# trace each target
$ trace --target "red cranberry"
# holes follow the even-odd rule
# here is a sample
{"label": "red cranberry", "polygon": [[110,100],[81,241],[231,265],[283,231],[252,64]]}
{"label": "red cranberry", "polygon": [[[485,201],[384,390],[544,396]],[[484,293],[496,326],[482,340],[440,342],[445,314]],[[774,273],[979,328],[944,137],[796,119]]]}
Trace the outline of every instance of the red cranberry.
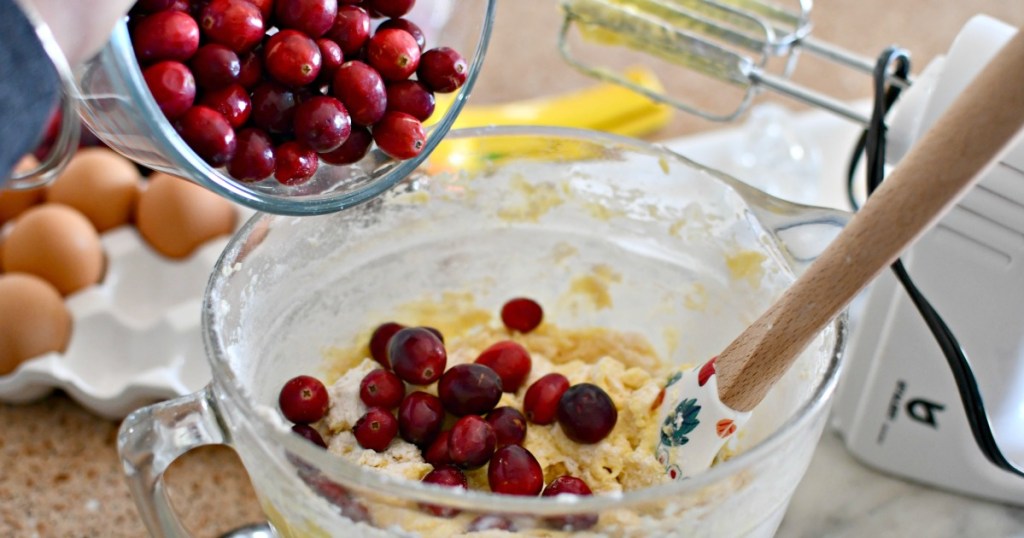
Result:
{"label": "red cranberry", "polygon": [[230,160],[236,149],[237,144],[235,134],[228,120],[220,113],[210,108],[203,106],[193,106],[177,119],[177,131],[193,151],[211,165],[217,167],[224,165]]}
{"label": "red cranberry", "polygon": [[468,72],[468,66],[465,59],[456,51],[448,47],[441,47],[426,51],[422,54],[417,72],[418,79],[423,82],[434,91],[440,93],[447,93],[452,92],[459,88],[465,83]]}
{"label": "red cranberry", "polygon": [[[385,368],[391,368],[390,363],[387,356],[388,344],[393,335],[406,326],[395,322],[385,322],[377,327],[371,336],[369,344],[369,349],[372,357]],[[332,161],[325,159],[325,161],[330,163]]]}
{"label": "red cranberry", "polygon": [[147,16],[134,27],[131,35],[134,52],[140,63],[144,63],[162,60],[186,61],[195,54],[199,46],[200,35],[198,25],[188,14],[177,11],[163,11]]}
{"label": "red cranberry", "polygon": [[445,409],[457,416],[476,414],[483,414],[493,409],[500,399],[502,392],[501,380],[497,373],[485,366],[477,364],[458,364],[449,369],[440,379],[437,389],[439,397],[444,405]]}
{"label": "red cranberry", "polygon": [[515,408],[507,406],[503,406],[495,409],[488,414],[487,418],[487,422],[491,425],[495,432],[498,448],[509,445],[522,445],[527,432],[527,424],[525,416]]}
{"label": "red cranberry", "polygon": [[379,452],[386,450],[398,431],[398,422],[389,410],[378,407],[372,407],[353,426],[353,434],[361,447]]}
{"label": "red cranberry", "polygon": [[387,110],[402,112],[411,115],[421,121],[426,121],[432,114],[435,108],[435,97],[426,86],[419,82],[411,80],[404,80],[387,84],[386,88],[387,96]]}
{"label": "red cranberry", "polygon": [[367,57],[370,65],[377,70],[384,79],[392,81],[404,80],[414,73],[419,64],[421,52],[413,36],[403,30],[393,29],[388,29],[376,32],[367,44]]}
{"label": "red cranberry", "polygon": [[368,407],[379,407],[390,409],[397,407],[405,396],[405,384],[392,372],[381,369],[375,369],[367,374],[360,383],[360,398]]}
{"label": "red cranberry", "polygon": [[512,521],[505,517],[496,515],[482,515],[474,519],[469,525],[467,529],[468,532],[480,532],[490,530],[503,530],[512,532],[516,532],[517,530]]}
{"label": "red cranberry", "polygon": [[327,448],[327,445],[319,432],[314,428],[306,424],[295,424],[292,428],[293,432],[322,448]]}
{"label": "red cranberry", "polygon": [[207,91],[203,96],[200,103],[211,108],[224,115],[233,128],[238,128],[244,125],[250,116],[252,107],[248,92],[240,85],[234,84],[220,89]]}
{"label": "red cranberry", "polygon": [[508,445],[496,451],[490,461],[488,469],[488,482],[491,490],[496,493],[513,495],[536,496],[541,492],[544,486],[543,471],[538,461],[529,451],[519,445]]}
{"label": "red cranberry", "polygon": [[440,330],[437,329],[433,327],[425,326],[421,328],[423,328],[429,331],[437,337],[441,342],[443,344],[445,341],[444,337]]}
{"label": "red cranberry", "polygon": [[178,62],[172,61],[163,61],[146,68],[143,72],[143,77],[154,99],[166,117],[170,120],[175,120],[183,114],[193,105],[196,92],[195,82],[192,74],[186,66]]}
{"label": "red cranberry", "polygon": [[506,327],[511,330],[527,333],[535,329],[542,322],[543,316],[543,310],[539,304],[531,299],[527,298],[515,298],[505,303],[502,308],[501,313],[501,317]]}
{"label": "red cranberry", "polygon": [[365,0],[365,4],[371,9],[381,14],[382,16],[395,18],[400,17],[408,13],[412,8],[416,0]]}
{"label": "red cranberry", "polygon": [[327,152],[338,148],[348,137],[351,131],[351,121],[347,111],[340,101],[332,97],[326,96],[315,96],[295,107],[294,130],[297,139],[305,143],[316,152]]}
{"label": "red cranberry", "polygon": [[438,380],[444,372],[447,360],[446,350],[440,340],[432,333],[424,328],[403,328],[393,335],[388,344],[388,357],[392,368],[401,379],[412,384],[421,385],[426,385]]}
{"label": "red cranberry", "polygon": [[255,128],[248,128],[237,132],[237,147],[234,155],[228,164],[227,170],[234,179],[245,182],[253,182],[263,180],[273,174],[276,164],[274,147],[271,138],[262,130]]}
{"label": "red cranberry", "polygon": [[421,122],[411,115],[400,112],[391,111],[386,113],[374,126],[372,132],[374,141],[383,152],[396,159],[408,159],[419,155],[425,144],[426,135]]}
{"label": "red cranberry", "polygon": [[285,418],[295,423],[303,424],[315,422],[324,417],[328,408],[329,398],[327,390],[321,381],[311,376],[301,375],[291,379],[284,384],[279,395],[279,406]]}
{"label": "red cranberry", "polygon": [[452,427],[448,444],[449,456],[454,464],[465,469],[477,469],[487,463],[494,452],[496,445],[496,435],[490,424],[475,414],[461,417]]}
{"label": "red cranberry", "polygon": [[132,8],[132,12],[149,13],[155,13],[169,9],[174,5],[176,0],[138,0]]}
{"label": "red cranberry", "polygon": [[387,100],[385,87],[383,81],[377,71],[365,63],[357,61],[348,61],[338,68],[335,74],[332,90],[333,94],[343,103],[351,116],[353,122],[360,125],[373,125],[382,119],[386,110]]}
{"label": "red cranberry", "polygon": [[514,393],[518,391],[527,378],[531,370],[532,361],[528,351],[521,345],[513,341],[502,341],[492,345],[482,352],[475,362],[487,366],[493,370],[500,376],[504,392]]}
{"label": "red cranberry", "polygon": [[251,90],[258,84],[263,81],[263,71],[262,56],[255,51],[251,51],[240,56],[240,62],[241,66],[237,81],[241,85],[246,88]]}
{"label": "red cranberry", "polygon": [[551,424],[556,420],[558,409],[558,404],[563,394],[571,386],[568,380],[564,375],[557,373],[549,373],[535,381],[526,391],[523,402],[524,413],[528,420],[534,423],[544,425]]}
{"label": "red cranberry", "polygon": [[252,108],[251,121],[257,126],[266,130],[271,133],[290,133],[293,128],[293,121],[297,100],[294,92],[283,86],[272,82],[268,82],[259,85],[253,90],[251,100]]}
{"label": "red cranberry", "polygon": [[319,37],[332,27],[336,17],[338,8],[338,0],[276,0],[275,12],[276,16],[276,24],[279,28],[294,29],[304,33],[311,37]]}
{"label": "red cranberry", "polygon": [[220,44],[211,43],[200,47],[189,63],[191,69],[196,79],[197,85],[206,90],[218,89],[237,82],[241,71],[241,63],[237,53]]}
{"label": "red cranberry", "polygon": [[257,45],[263,39],[265,30],[264,21],[259,7],[246,0],[213,0],[202,11],[200,23],[203,33],[210,41],[224,45],[237,53],[245,52]]}
{"label": "red cranberry", "polygon": [[438,398],[425,392],[418,391],[410,394],[404,399],[400,405],[398,414],[399,430],[402,439],[418,446],[423,446],[431,442],[440,432],[445,416],[443,406]]}
{"label": "red cranberry", "polygon": [[370,34],[370,16],[363,8],[351,5],[339,6],[336,17],[331,28],[327,31],[326,36],[339,45],[345,55],[351,55],[360,50],[369,38]]}
{"label": "red cranberry", "polygon": [[378,26],[376,31],[391,29],[397,29],[407,31],[416,41],[418,46],[421,51],[425,48],[426,42],[425,34],[420,27],[407,19],[403,18],[393,18],[383,22]]}
{"label": "red cranberry", "polygon": [[325,152],[320,155],[325,162],[335,165],[341,165],[355,163],[364,157],[367,153],[372,142],[372,135],[366,127],[358,125],[353,125],[352,130],[347,140],[338,148],[330,152]]}
{"label": "red cranberry", "polygon": [[[442,486],[466,489],[468,488],[467,480],[462,471],[450,465],[446,465],[432,470],[422,479],[422,482]],[[447,508],[434,505],[422,504],[421,508],[439,517],[451,518],[459,514],[459,510],[452,508]]]}
{"label": "red cranberry", "polygon": [[292,186],[301,184],[312,178],[318,167],[318,160],[316,152],[304,144],[299,142],[290,141],[282,144],[276,148],[274,177],[282,184]]}
{"label": "red cranberry", "polygon": [[582,444],[591,444],[599,442],[611,432],[617,421],[617,410],[613,402],[606,392],[598,386],[588,383],[582,383],[573,386],[566,390],[559,401],[557,414],[559,424],[566,436],[572,440]]}
{"label": "red cranberry", "polygon": [[449,454],[449,441],[452,430],[447,430],[439,433],[436,437],[423,452],[424,461],[436,467],[453,463]]}
{"label": "red cranberry", "polygon": [[296,30],[282,30],[270,37],[264,49],[264,65],[267,71],[274,79],[287,85],[295,87],[307,85],[314,81],[318,76],[322,61],[320,51],[315,41],[308,36]]}
{"label": "red cranberry", "polygon": [[321,68],[318,80],[326,84],[330,84],[333,80],[333,75],[342,64],[344,60],[344,55],[339,45],[335,42],[326,38],[318,38],[316,42],[321,54]]}
{"label": "red cranberry", "polygon": [[247,0],[258,7],[260,11],[262,17],[264,21],[271,21],[273,14],[275,0]]}
{"label": "red cranberry", "polygon": [[[542,496],[547,497],[562,495],[591,496],[592,491],[583,480],[567,475],[554,478],[542,492]],[[592,527],[598,522],[598,516],[594,513],[568,516],[558,516],[546,518],[547,523],[557,529],[568,531],[584,530]]]}

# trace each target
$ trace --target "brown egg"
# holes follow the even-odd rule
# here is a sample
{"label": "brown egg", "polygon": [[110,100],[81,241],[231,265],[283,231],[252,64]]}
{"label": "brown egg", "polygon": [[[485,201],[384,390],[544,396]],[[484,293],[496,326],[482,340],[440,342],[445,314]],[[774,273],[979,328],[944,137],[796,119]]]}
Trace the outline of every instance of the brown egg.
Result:
{"label": "brown egg", "polygon": [[64,352],[70,339],[72,323],[71,316],[58,290],[49,283],[35,276],[21,273],[0,274],[0,376],[8,374],[24,361],[49,352]]}
{"label": "brown egg", "polygon": [[59,204],[44,204],[26,211],[17,219],[4,242],[2,264],[5,272],[23,272],[36,275],[53,284],[64,296],[101,281],[104,268],[104,256],[98,233],[88,219],[75,209]]}
{"label": "brown egg", "polygon": [[79,150],[64,170],[47,189],[46,200],[67,205],[83,213],[100,233],[129,222],[138,192],[140,177],[138,170],[129,160],[109,149],[100,147],[94,147]]}
{"label": "brown egg", "polygon": [[[0,224],[13,219],[30,207],[43,201],[45,188],[40,187],[26,190],[0,189]],[[15,167],[15,171],[19,172],[38,166],[38,161],[31,155],[25,155]]]}
{"label": "brown egg", "polygon": [[143,238],[157,251],[171,258],[184,258],[208,240],[231,233],[234,229],[237,217],[235,207],[229,202],[210,191],[181,178],[161,173],[152,174],[139,198],[135,213],[136,225]]}

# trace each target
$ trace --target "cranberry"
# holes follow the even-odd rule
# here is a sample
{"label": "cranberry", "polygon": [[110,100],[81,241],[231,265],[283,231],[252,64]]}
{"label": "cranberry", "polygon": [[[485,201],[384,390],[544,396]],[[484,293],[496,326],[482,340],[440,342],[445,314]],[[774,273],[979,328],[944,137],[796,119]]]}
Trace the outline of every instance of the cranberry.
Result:
{"label": "cranberry", "polygon": [[386,84],[387,110],[402,112],[411,115],[421,121],[426,121],[432,114],[435,108],[435,97],[426,86],[419,82],[411,80],[404,80]]}
{"label": "cranberry", "polygon": [[[449,465],[445,465],[434,469],[427,474],[421,481],[425,483],[455,488],[468,489],[467,479],[461,470]],[[421,508],[439,517],[451,518],[459,514],[459,510],[451,508],[447,508],[435,505],[421,504]]]}
{"label": "cranberry", "polygon": [[195,54],[199,46],[200,35],[198,25],[188,14],[177,11],[162,11],[148,16],[138,22],[131,34],[134,52],[140,63],[144,63],[162,60],[172,60],[183,61],[187,60]]}
{"label": "cranberry", "polygon": [[301,184],[312,178],[318,167],[317,153],[303,143],[291,141],[282,144],[276,148],[274,177],[282,184],[292,186]]}
{"label": "cranberry", "polygon": [[417,72],[418,79],[423,82],[434,91],[440,93],[447,93],[452,92],[459,88],[465,83],[468,72],[468,66],[465,59],[456,51],[448,47],[441,47],[426,51],[422,54]]}
{"label": "cranberry", "polygon": [[549,373],[535,381],[526,391],[523,401],[524,415],[533,423],[544,425],[551,424],[556,420],[559,401],[563,394],[570,386],[568,379],[563,375],[558,373]]}
{"label": "cranberry", "polygon": [[266,44],[264,51],[264,66],[272,78],[287,85],[295,87],[306,85],[314,81],[318,76],[322,61],[320,50],[315,41],[308,36],[296,30],[282,30],[270,37]]}
{"label": "cranberry", "polygon": [[475,361],[492,369],[500,376],[504,392],[514,393],[518,391],[527,378],[531,370],[532,362],[528,351],[521,345],[513,341],[504,341],[493,344],[483,351]]}
{"label": "cranberry", "polygon": [[371,9],[386,17],[400,17],[408,13],[412,8],[416,0],[366,0],[365,3]]}
{"label": "cranberry", "polygon": [[449,456],[454,464],[465,469],[474,469],[483,466],[493,454],[496,446],[496,435],[490,424],[475,414],[461,417],[452,427],[448,444]]}
{"label": "cranberry", "polygon": [[425,326],[421,328],[423,328],[429,331],[437,337],[441,342],[443,344],[445,341],[444,337],[440,330],[437,329],[433,327]]}
{"label": "cranberry", "polygon": [[392,81],[404,80],[414,73],[418,67],[421,53],[414,37],[404,30],[394,29],[388,29],[376,32],[367,45],[367,57],[370,65],[377,70],[384,79]]}
{"label": "cranberry", "polygon": [[335,42],[326,38],[320,38],[315,41],[321,53],[321,69],[317,80],[327,84],[333,82],[333,76],[344,60],[344,55],[339,45]]}
{"label": "cranberry", "polygon": [[605,438],[613,429],[617,421],[617,410],[613,402],[606,392],[598,386],[588,383],[582,383],[573,386],[564,392],[558,403],[557,415],[559,424],[568,438],[579,443],[586,444],[596,443]]}
{"label": "cranberry", "polygon": [[480,532],[490,530],[503,530],[513,532],[517,530],[512,521],[505,517],[496,515],[482,515],[474,519],[469,525],[467,529],[468,532]]}
{"label": "cranberry", "polygon": [[331,28],[327,31],[326,36],[339,45],[345,55],[351,55],[359,51],[370,37],[370,17],[366,10],[360,7],[349,5],[339,6],[336,17]]}
{"label": "cranberry", "polygon": [[531,496],[537,496],[544,488],[543,471],[538,461],[529,451],[519,445],[508,445],[496,451],[490,461],[488,469],[488,482],[491,490],[496,493],[503,494]]}
{"label": "cranberry", "polygon": [[202,11],[200,22],[203,33],[210,41],[222,44],[238,53],[245,52],[257,45],[263,39],[265,30],[264,21],[259,7],[246,0],[213,0]]}
{"label": "cranberry", "polygon": [[449,452],[449,441],[452,430],[447,430],[439,433],[436,437],[422,453],[424,461],[436,467],[447,464],[453,464]]}
{"label": "cranberry", "polygon": [[267,178],[274,172],[276,163],[274,146],[272,141],[267,133],[257,128],[248,128],[237,132],[237,147],[234,155],[228,164],[227,170],[234,179],[245,182],[259,181]]}
{"label": "cranberry", "polygon": [[295,110],[294,127],[296,138],[318,152],[327,152],[338,148],[348,137],[351,131],[351,121],[347,111],[340,101],[332,97],[326,96],[314,96],[298,105]]}
{"label": "cranberry", "polygon": [[166,117],[170,120],[176,119],[186,112],[193,104],[196,93],[195,81],[192,74],[185,65],[174,61],[163,61],[146,68],[143,72],[143,77],[154,99]]}
{"label": "cranberry", "polygon": [[207,106],[223,114],[233,128],[240,128],[248,120],[252,107],[248,92],[240,85],[234,84],[220,89],[207,91],[201,99],[200,104]]}
{"label": "cranberry", "polygon": [[196,79],[197,85],[206,90],[211,90],[221,88],[237,82],[241,71],[241,64],[238,54],[221,44],[210,43],[200,47],[189,63],[191,69]]}
{"label": "cranberry", "polygon": [[487,422],[491,425],[495,432],[498,448],[513,444],[518,445],[522,445],[527,432],[527,425],[525,416],[519,411],[513,407],[503,406],[495,409],[488,414],[487,418]]}
{"label": "cranberry", "polygon": [[385,87],[383,81],[377,71],[365,63],[358,61],[348,61],[338,68],[335,74],[332,89],[333,94],[343,103],[349,112],[354,123],[361,125],[373,125],[382,119],[386,110],[387,100]]}
{"label": "cranberry", "polygon": [[241,66],[237,81],[241,85],[246,88],[251,90],[258,84],[263,81],[263,71],[262,56],[255,51],[251,51],[240,56],[240,62]]}
{"label": "cranberry", "polygon": [[385,451],[398,432],[398,422],[389,410],[379,407],[372,407],[354,424],[352,432],[361,447],[379,452]]}
{"label": "cranberry", "polygon": [[322,448],[327,448],[327,445],[319,432],[314,428],[306,424],[295,424],[292,428],[293,432]]}
{"label": "cranberry", "polygon": [[446,350],[440,340],[432,333],[424,328],[403,328],[393,335],[388,344],[388,356],[391,366],[397,375],[404,381],[418,385],[426,385],[438,380],[444,372],[447,360]]}
{"label": "cranberry", "polygon": [[502,392],[501,380],[497,373],[485,366],[477,364],[458,364],[449,369],[440,379],[437,389],[439,397],[444,405],[445,409],[458,416],[477,414],[483,414],[493,409],[500,399]]}
{"label": "cranberry", "polygon": [[407,396],[400,405],[398,414],[399,430],[401,437],[408,442],[420,446],[430,443],[439,433],[443,424],[445,413],[439,398],[425,392],[417,391]]}
{"label": "cranberry", "polygon": [[352,130],[347,140],[338,148],[330,152],[321,153],[321,157],[325,162],[335,165],[341,165],[355,163],[364,157],[367,153],[372,142],[372,135],[366,127],[358,125],[353,125]]}
{"label": "cranberry", "polygon": [[542,322],[543,316],[543,311],[540,305],[534,300],[527,298],[515,298],[505,303],[501,310],[501,317],[503,322],[508,329],[525,333],[532,331]]}
{"label": "cranberry", "polygon": [[155,13],[169,9],[174,5],[176,0],[138,0],[133,7],[133,12],[150,13]]}
{"label": "cranberry", "polygon": [[301,375],[291,379],[284,384],[279,395],[279,405],[284,417],[293,422],[302,424],[315,422],[321,419],[327,412],[329,400],[327,389],[318,379],[310,376]]}
{"label": "cranberry", "polygon": [[319,37],[332,27],[336,17],[338,8],[338,0],[276,0],[275,12],[276,16],[276,24],[279,28],[288,29],[294,29],[304,33],[311,37]]}
{"label": "cranberry", "polygon": [[202,13],[209,4],[211,0],[176,0],[171,9],[175,9],[180,11],[189,13],[192,17],[198,21],[202,17]]}
{"label": "cranberry", "polygon": [[270,21],[273,15],[274,7],[275,0],[247,0],[258,7],[260,11],[263,21]]}
{"label": "cranberry", "polygon": [[407,159],[417,156],[422,150],[425,144],[426,135],[421,122],[411,115],[400,112],[391,111],[385,113],[378,123],[374,125],[372,133],[374,141],[383,152],[397,159]]}
{"label": "cranberry", "polygon": [[[592,491],[583,480],[567,475],[554,478],[542,492],[542,496],[547,497],[562,495],[591,496]],[[557,529],[568,531],[584,530],[594,526],[598,522],[598,517],[595,513],[569,516],[558,516],[547,518],[547,523]]]}
{"label": "cranberry", "polygon": [[252,110],[251,119],[255,125],[266,130],[271,133],[290,133],[293,128],[293,121],[297,100],[294,92],[285,87],[275,83],[268,82],[259,85],[253,90],[251,98]]}
{"label": "cranberry", "polygon": [[200,157],[213,166],[218,167],[227,163],[234,154],[237,145],[235,134],[228,120],[220,113],[210,108],[203,106],[192,106],[177,121],[177,130],[183,139]]}
{"label": "cranberry", "polygon": [[[372,357],[385,368],[391,368],[387,355],[388,344],[394,334],[406,326],[395,322],[385,322],[377,327],[371,336],[369,344],[369,349]],[[330,163],[331,161],[324,159]]]}
{"label": "cranberry", "polygon": [[375,369],[367,374],[360,383],[360,398],[366,406],[393,409],[400,404],[405,395],[405,384],[392,372],[381,369]]}
{"label": "cranberry", "polygon": [[393,18],[383,22],[378,26],[376,31],[391,29],[397,29],[407,31],[416,41],[418,46],[421,51],[425,48],[426,42],[425,34],[420,27],[407,19],[403,18]]}

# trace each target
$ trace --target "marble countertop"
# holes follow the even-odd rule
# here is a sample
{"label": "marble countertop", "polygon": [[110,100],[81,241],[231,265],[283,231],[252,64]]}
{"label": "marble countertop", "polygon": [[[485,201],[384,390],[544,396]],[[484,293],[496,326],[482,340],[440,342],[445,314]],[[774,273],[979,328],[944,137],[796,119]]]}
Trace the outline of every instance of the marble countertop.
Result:
{"label": "marble countertop", "polygon": [[[59,392],[27,406],[0,404],[0,537],[134,537],[146,535],[122,477],[114,443],[118,424],[92,415]],[[858,463],[845,450],[835,434],[827,431],[777,535],[784,537],[958,537],[963,536],[1024,537],[1024,510],[951,494],[884,475]],[[959,28],[974,13],[986,13],[1020,27],[1024,25],[1024,11],[1015,0],[864,0],[821,2],[814,7],[815,36],[870,57],[894,41],[912,51],[918,67],[946,49]],[[566,70],[554,47],[559,21],[553,2],[537,0],[500,1],[495,34],[472,102],[491,103],[550,94],[585,87],[593,82]],[[190,452],[173,464],[166,477],[176,509],[196,536],[214,536],[263,518],[244,470],[230,449],[208,447]],[[831,65],[815,65],[797,73],[796,79],[844,100],[865,99],[870,93],[865,75]],[[648,138],[665,140],[717,130],[723,126],[678,113],[669,125]],[[678,88],[685,74],[659,73],[668,88]],[[711,90],[694,98],[712,104],[718,96]],[[927,22],[910,20],[917,13],[927,13]]]}

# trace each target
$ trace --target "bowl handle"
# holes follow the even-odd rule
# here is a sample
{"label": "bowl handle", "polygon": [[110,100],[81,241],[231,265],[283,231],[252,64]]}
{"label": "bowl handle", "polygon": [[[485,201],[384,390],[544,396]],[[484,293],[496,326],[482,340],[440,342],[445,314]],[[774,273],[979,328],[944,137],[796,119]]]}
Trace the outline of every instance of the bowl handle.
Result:
{"label": "bowl handle", "polygon": [[158,538],[190,536],[171,505],[163,479],[164,473],[173,461],[189,450],[203,445],[226,444],[228,437],[221,426],[220,417],[215,407],[210,384],[198,392],[137,410],[124,419],[118,434],[118,449],[131,492],[141,516],[151,535]]}

